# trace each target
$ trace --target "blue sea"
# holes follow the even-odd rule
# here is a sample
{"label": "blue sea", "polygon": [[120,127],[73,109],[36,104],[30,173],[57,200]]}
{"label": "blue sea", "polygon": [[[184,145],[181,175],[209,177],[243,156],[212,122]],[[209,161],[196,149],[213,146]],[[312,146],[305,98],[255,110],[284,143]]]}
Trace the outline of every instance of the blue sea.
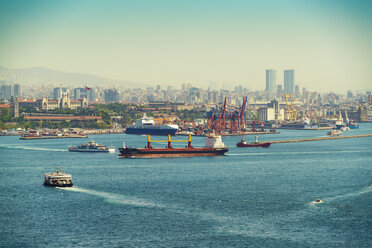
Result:
{"label": "blue sea", "polygon": [[[287,247],[372,247],[372,137],[295,143],[272,144],[270,148],[238,148],[235,144],[242,137],[222,137],[229,150],[226,156],[181,158],[140,158],[132,159],[118,158],[117,154],[98,154],[72,153],[67,151],[67,146],[86,143],[91,139],[108,146],[121,147],[124,141],[127,146],[142,147],[146,146],[146,136],[118,134],[91,136],[87,139],[22,140],[17,137],[0,137],[0,247]],[[66,173],[72,173],[74,188],[51,188],[42,185],[44,175],[60,165]],[[259,135],[259,141],[319,137],[325,137],[328,131],[280,130],[280,134]],[[360,124],[360,129],[351,130],[344,135],[372,134],[372,124]],[[195,147],[204,145],[204,137],[193,137],[192,142]],[[166,147],[166,141],[153,146]],[[246,136],[247,141],[253,141],[255,136]],[[313,203],[317,199],[321,199],[324,203]],[[164,137],[153,137],[153,139],[167,139]],[[171,137],[175,139],[187,139],[184,137]],[[181,142],[173,146],[185,146]]]}

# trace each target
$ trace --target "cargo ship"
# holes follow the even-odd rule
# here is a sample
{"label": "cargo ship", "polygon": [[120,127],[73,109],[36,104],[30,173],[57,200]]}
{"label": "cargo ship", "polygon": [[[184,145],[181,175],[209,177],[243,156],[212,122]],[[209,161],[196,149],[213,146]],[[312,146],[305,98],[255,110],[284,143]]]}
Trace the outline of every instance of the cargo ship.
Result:
{"label": "cargo ship", "polygon": [[170,135],[174,136],[175,134],[178,130],[178,125],[171,124],[163,125],[156,125],[154,119],[150,117],[147,117],[145,113],[142,119],[137,120],[135,124],[131,125],[126,128],[126,133],[129,134],[136,134],[141,135],[145,134],[150,135]]}
{"label": "cargo ship", "polygon": [[255,142],[248,143],[246,140],[242,140],[237,143],[237,147],[260,147],[267,148],[272,144],[269,142],[258,142],[258,136],[256,136],[256,138]]}
{"label": "cargo ship", "polygon": [[282,129],[286,129],[303,130],[315,130],[319,128],[318,125],[314,124],[298,123],[283,123],[277,128]]}
{"label": "cargo ship", "polygon": [[[129,158],[132,157],[148,157],[152,158],[157,157],[180,157],[203,156],[214,156],[223,155],[229,150],[226,146],[222,141],[221,136],[212,135],[206,136],[206,143],[205,147],[201,148],[194,148],[191,144],[191,136],[190,134],[188,140],[175,140],[172,142],[187,142],[188,144],[183,148],[176,148],[172,147],[171,135],[168,135],[168,141],[151,141],[150,135],[148,135],[147,145],[143,148],[131,148],[124,145],[119,150],[119,157]],[[151,144],[153,142],[168,142],[168,145],[164,148],[153,148]]]}

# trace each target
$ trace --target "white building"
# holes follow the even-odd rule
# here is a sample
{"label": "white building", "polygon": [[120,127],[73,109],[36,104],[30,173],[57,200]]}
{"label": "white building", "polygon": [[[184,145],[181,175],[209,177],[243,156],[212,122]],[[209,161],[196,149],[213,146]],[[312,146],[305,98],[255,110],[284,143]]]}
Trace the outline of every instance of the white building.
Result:
{"label": "white building", "polygon": [[275,110],[276,109],[267,107],[263,107],[258,109],[258,120],[263,122],[266,121],[275,120]]}
{"label": "white building", "polygon": [[285,113],[284,109],[278,109],[278,111],[276,112],[274,107],[262,107],[258,109],[258,120],[261,121],[274,121],[272,120],[283,121],[284,119]]}

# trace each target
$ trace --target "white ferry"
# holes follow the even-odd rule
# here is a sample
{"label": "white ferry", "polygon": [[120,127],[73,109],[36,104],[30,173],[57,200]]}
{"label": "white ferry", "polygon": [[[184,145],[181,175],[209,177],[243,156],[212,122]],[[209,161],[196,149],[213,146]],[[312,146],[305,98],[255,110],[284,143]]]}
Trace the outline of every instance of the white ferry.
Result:
{"label": "white ferry", "polygon": [[59,171],[55,169],[55,171],[50,174],[45,174],[44,179],[44,184],[45,186],[60,187],[71,187],[73,186],[71,174],[66,174],[61,172],[61,166],[59,170]]}
{"label": "white ferry", "polygon": [[107,147],[101,144],[97,143],[96,143],[92,140],[90,140],[88,144],[81,144],[80,146],[72,147],[74,146],[69,146],[68,150],[71,152],[98,152],[109,153],[113,153],[115,152],[115,148],[111,147]]}

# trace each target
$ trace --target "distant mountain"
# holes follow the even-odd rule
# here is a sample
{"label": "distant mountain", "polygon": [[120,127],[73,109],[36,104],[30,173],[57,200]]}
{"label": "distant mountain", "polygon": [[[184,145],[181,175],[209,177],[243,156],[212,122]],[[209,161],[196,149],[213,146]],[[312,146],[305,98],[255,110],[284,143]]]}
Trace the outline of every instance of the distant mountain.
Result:
{"label": "distant mountain", "polygon": [[122,80],[113,80],[90,74],[78,73],[68,73],[49,69],[41,67],[36,67],[21,69],[11,69],[0,66],[0,81],[3,81],[13,83],[18,83],[23,85],[42,84],[53,84],[67,86],[82,86],[87,85],[95,87],[99,86],[102,87],[118,86],[127,87],[140,87],[145,85],[137,82],[126,81]]}

